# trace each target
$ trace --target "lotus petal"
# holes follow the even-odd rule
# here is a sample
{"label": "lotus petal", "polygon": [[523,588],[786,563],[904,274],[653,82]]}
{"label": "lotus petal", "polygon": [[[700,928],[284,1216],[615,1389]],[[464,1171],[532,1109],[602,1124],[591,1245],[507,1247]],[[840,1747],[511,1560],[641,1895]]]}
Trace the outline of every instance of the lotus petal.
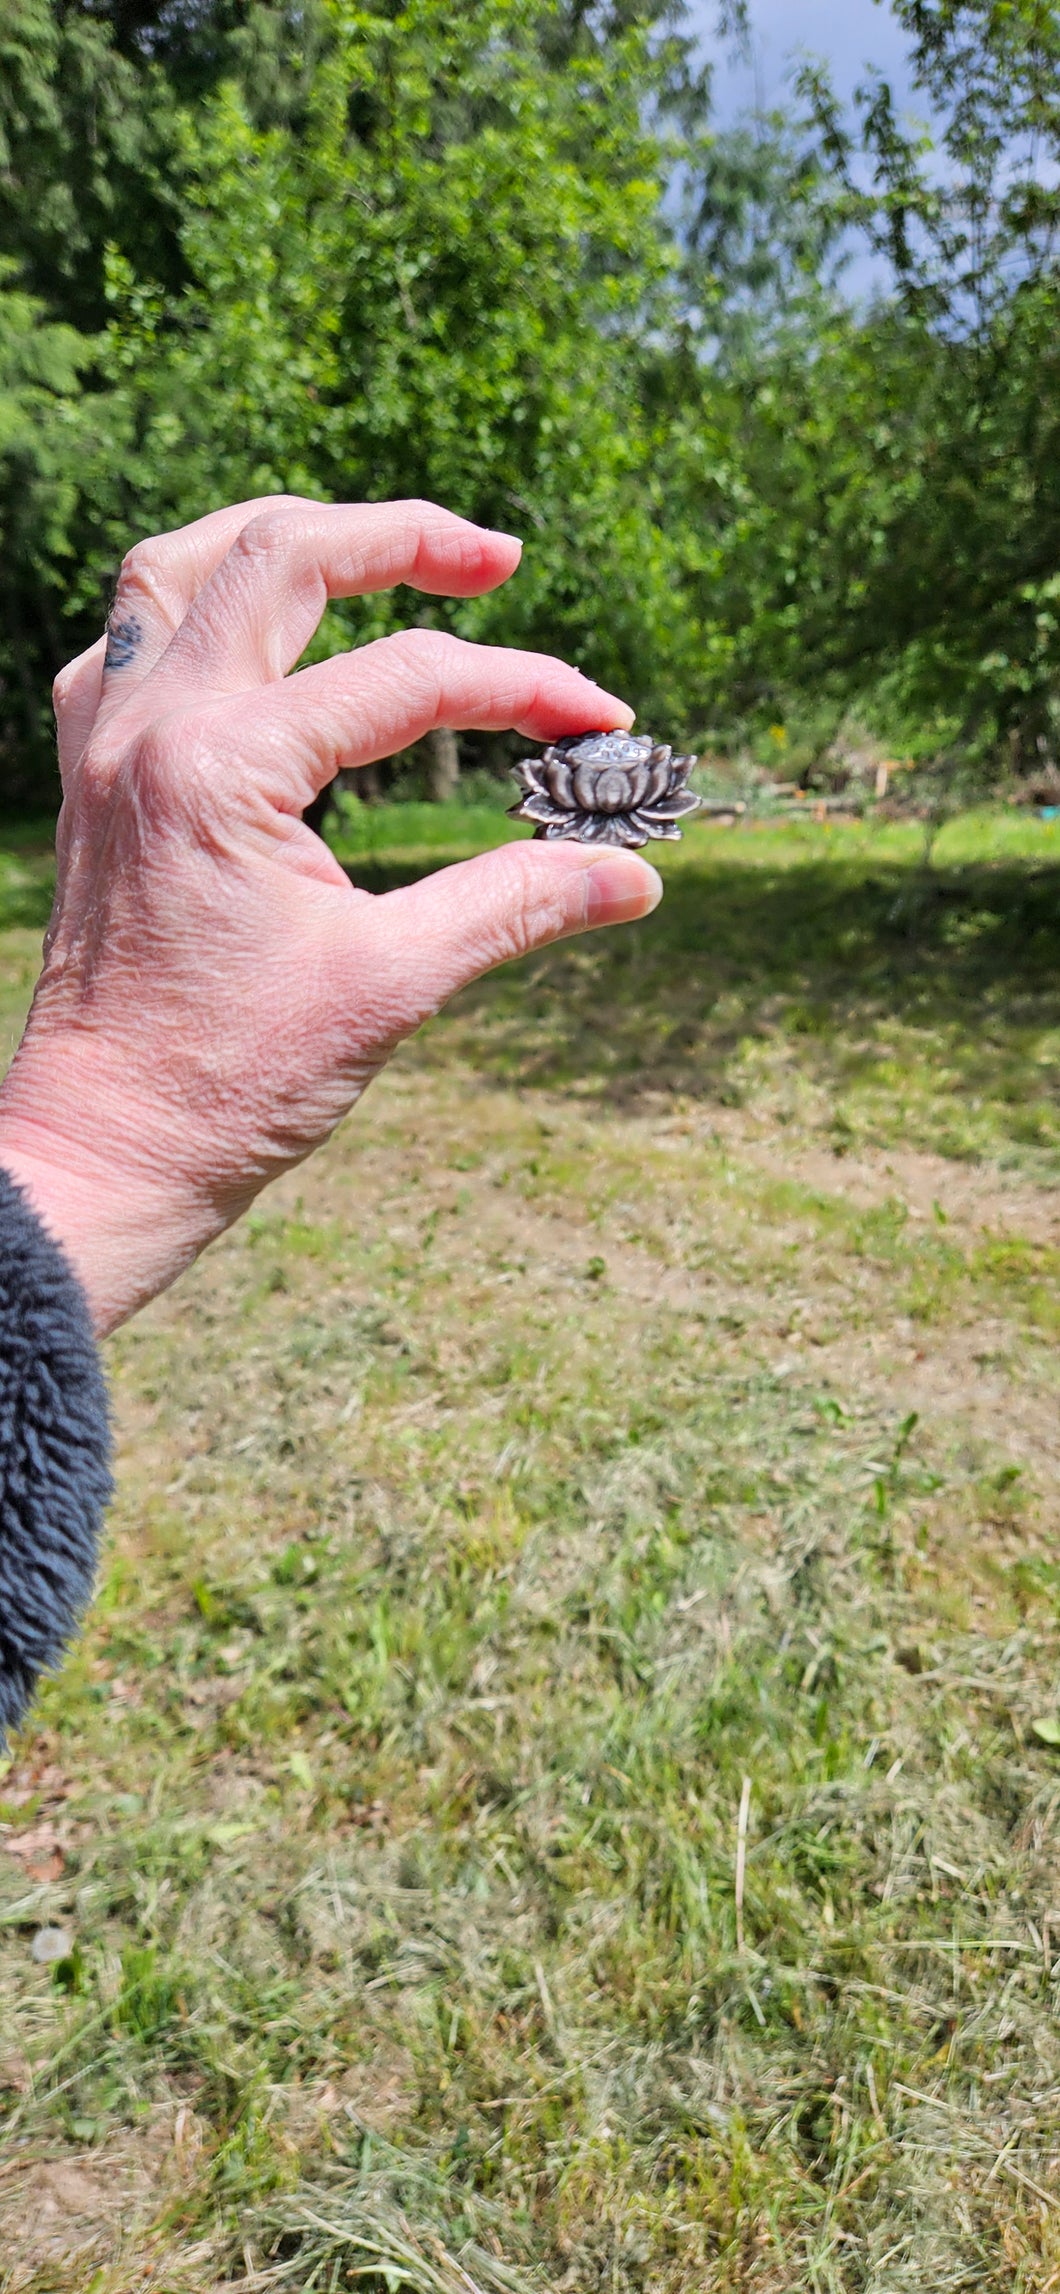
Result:
{"label": "lotus petal", "polygon": [[646,787],[637,800],[638,806],[651,805],[669,792],[672,782],[671,752],[668,746],[659,746],[652,750]]}
{"label": "lotus petal", "polygon": [[653,840],[680,841],[681,831],[671,822],[660,818],[657,811],[649,812],[642,809],[630,817],[637,830],[641,832],[639,839],[642,842],[649,838]]}
{"label": "lotus petal", "polygon": [[574,793],[572,770],[568,759],[554,750],[547,750],[543,762],[543,779],[554,799],[560,806],[569,811],[576,808],[577,800]]}
{"label": "lotus petal", "polygon": [[539,766],[531,760],[522,760],[511,767],[513,775],[526,794],[545,794],[546,785]]}
{"label": "lotus petal", "polygon": [[604,843],[612,841],[611,831],[618,816],[611,814],[606,815],[580,811],[570,816],[572,834],[576,835],[579,841]]}
{"label": "lotus petal", "polygon": [[620,846],[638,850],[644,841],[644,834],[639,825],[639,816],[633,812],[626,812],[610,816],[609,823],[610,835],[608,841]]}
{"label": "lotus petal", "polygon": [[676,820],[690,815],[699,809],[701,800],[692,792],[678,789],[661,799],[650,807],[644,807],[645,813],[649,810],[659,818],[666,820]]}
{"label": "lotus petal", "polygon": [[514,810],[514,816],[539,823],[547,823],[553,821],[564,821],[570,817],[545,794],[526,796]]}
{"label": "lotus petal", "polygon": [[621,809],[626,810],[633,809],[647,800],[651,785],[651,776],[649,763],[645,761],[627,771],[626,777],[629,793],[627,804]]}

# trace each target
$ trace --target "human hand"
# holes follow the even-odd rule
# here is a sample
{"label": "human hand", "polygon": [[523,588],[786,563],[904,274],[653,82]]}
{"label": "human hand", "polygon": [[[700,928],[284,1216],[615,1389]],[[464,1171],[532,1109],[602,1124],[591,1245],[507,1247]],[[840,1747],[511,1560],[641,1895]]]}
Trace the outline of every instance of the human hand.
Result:
{"label": "human hand", "polygon": [[0,1093],[0,1161],[22,1185],[82,1279],[99,1332],[112,1329],[168,1283],[274,1179],[326,1138],[394,1048],[463,985],[495,965],[582,929],[646,915],[662,893],[657,874],[633,854],[576,845],[517,842],[379,898],[355,889],[300,814],[337,771],[394,753],[435,727],[516,729],[537,741],[633,721],[626,706],[559,661],[413,629],[292,674],[328,600],[407,583],[430,593],[469,597],[495,587],[516,569],[521,545],[422,502],[343,507],[279,497],[229,508],[133,548],[123,566],[107,635],[59,676],[55,693],[64,799],[58,834],[58,886],[42,972],[25,1036]]}

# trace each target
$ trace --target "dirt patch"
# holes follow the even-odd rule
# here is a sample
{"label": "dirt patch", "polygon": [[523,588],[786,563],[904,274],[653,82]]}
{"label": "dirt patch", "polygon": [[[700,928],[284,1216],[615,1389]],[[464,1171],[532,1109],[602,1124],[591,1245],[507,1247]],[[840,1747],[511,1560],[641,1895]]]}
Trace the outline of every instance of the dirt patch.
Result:
{"label": "dirt patch", "polygon": [[839,1154],[825,1146],[794,1144],[781,1133],[766,1136],[739,1111],[719,1110],[701,1132],[719,1136],[754,1167],[864,1208],[875,1207],[897,1197],[914,1219],[933,1220],[940,1208],[957,1231],[1009,1233],[1049,1245],[1060,1241],[1060,1191],[1032,1184],[1016,1173],[1009,1175],[991,1165],[966,1164],[937,1154],[892,1148]]}
{"label": "dirt patch", "polygon": [[[860,1209],[902,1203],[913,1227],[937,1228],[937,1205],[955,1242],[986,1233],[1052,1245],[1060,1236],[1060,1197],[1024,1179],[915,1152],[840,1156],[727,1110],[704,1122],[661,1103],[658,1116],[586,1115],[565,1099],[534,1103],[532,1126],[546,1125],[550,1146],[575,1169],[565,1199],[562,1179],[545,1205],[497,1181],[495,1167],[462,1175],[445,1164],[470,1141],[491,1142],[501,1161],[525,1150],[523,1104],[462,1077],[456,1082],[400,1073],[380,1079],[353,1120],[361,1128],[353,1155],[347,1131],[314,1164],[313,1216],[339,1223],[383,1217],[394,1234],[413,1242],[437,1212],[432,1254],[498,1295],[515,1279],[522,1296],[585,1298],[595,1260],[618,1319],[663,1313],[737,1327],[740,1350],[785,1373],[811,1376],[836,1389],[871,1392],[903,1415],[912,1409],[955,1430],[970,1420],[977,1441],[1052,1478],[1060,1457],[1060,1421],[1051,1359],[1042,1347],[1027,1354],[1007,1317],[986,1306],[925,1327],[912,1320],[894,1286],[873,1278],[867,1313],[863,1273],[832,1254],[825,1270],[798,1216],[767,1211],[762,1219],[764,1255],[799,1244],[797,1262],[783,1279],[763,1264],[759,1281],[708,1253],[712,1230],[723,1244],[729,1216],[722,1187],[697,1182],[697,1269],[686,1264],[688,1186],[698,1157],[724,1142],[726,1153],[750,1175]],[[654,1158],[649,1200],[609,1202],[609,1165],[622,1162],[647,1173]],[[294,1173],[271,1193],[270,1204],[289,1213],[305,1198],[305,1177]],[[651,1207],[655,1228],[646,1240],[630,1239],[627,1228]],[[446,1217],[464,1190],[473,1198],[473,1217]],[[426,1166],[419,1141],[427,1130],[433,1151]],[[670,1155],[683,1157],[686,1170],[669,1173]],[[393,1139],[393,1119],[399,1111],[403,1139]]]}
{"label": "dirt patch", "polygon": [[[138,2253],[133,2282],[137,2288],[144,2282],[144,2234],[168,2197],[177,2190],[192,2164],[187,2141],[187,2111],[176,2105],[155,2116],[149,2128],[132,2140],[87,2151],[82,2160],[66,2155],[9,2160],[0,2173],[0,2246],[7,2274],[3,2283],[10,2294],[30,2285],[39,2274],[60,2269],[69,2273],[69,2289],[86,2286],[96,2271],[120,2264],[127,2248],[135,2244]],[[205,2249],[196,2241],[187,2261],[201,2270]]]}

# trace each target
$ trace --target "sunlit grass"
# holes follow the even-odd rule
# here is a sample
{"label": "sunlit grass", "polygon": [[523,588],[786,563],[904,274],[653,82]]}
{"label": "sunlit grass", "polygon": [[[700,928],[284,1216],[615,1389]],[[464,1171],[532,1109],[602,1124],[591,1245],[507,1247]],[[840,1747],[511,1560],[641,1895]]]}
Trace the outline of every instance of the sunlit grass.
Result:
{"label": "sunlit grass", "polygon": [[[673,2294],[969,2287],[1040,2294],[1060,2265],[1055,2213],[1060,1642],[1055,1445],[1060,1274],[1047,1139],[1016,1136],[1036,1091],[1055,1117],[1056,973],[1032,824],[990,816],[922,900],[914,830],[702,832],[668,862],[668,900],[644,930],[558,950],[476,989],[402,1055],[341,1134],[110,1347],[123,1460],[103,1588],[87,1632],[0,1779],[8,1844],[39,1834],[36,1857],[0,1854],[1,2286],[44,2294],[234,2286]],[[84,2215],[41,2216],[42,2176],[77,2174]],[[4,941],[12,1011],[29,984],[27,924]],[[43,1922],[67,1924],[72,1950],[52,1972],[29,1955]],[[976,1072],[981,1147],[944,1148]],[[862,1071],[874,1030],[889,1043],[890,1085]],[[391,852],[364,874],[400,882],[409,853]]]}
{"label": "sunlit grass", "polygon": [[[665,903],[638,933],[562,945],[464,996],[429,1038],[427,1056],[445,1062],[457,1053],[509,1083],[540,1088],[571,1087],[626,1104],[654,1089],[750,1110],[843,1149],[910,1146],[962,1161],[987,1156],[1046,1179],[1060,1175],[1060,842],[1056,825],[1024,811],[997,808],[957,819],[943,828],[930,871],[923,866],[923,831],[916,823],[753,823],[729,831],[696,825],[682,846],[657,853],[668,887]],[[411,877],[443,855],[393,844],[349,859],[357,880],[379,891]],[[464,856],[475,840],[446,845],[445,858]],[[381,821],[417,808],[394,807]]]}

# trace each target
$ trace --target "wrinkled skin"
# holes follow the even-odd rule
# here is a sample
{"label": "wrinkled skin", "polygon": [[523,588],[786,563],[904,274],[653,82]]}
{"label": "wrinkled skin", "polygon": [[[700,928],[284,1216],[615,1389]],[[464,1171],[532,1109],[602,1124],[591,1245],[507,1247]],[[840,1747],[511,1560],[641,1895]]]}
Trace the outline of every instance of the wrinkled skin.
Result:
{"label": "wrinkled skin", "polygon": [[111,1329],[167,1283],[273,1179],[324,1140],[395,1046],[461,986],[494,965],[585,927],[644,915],[660,896],[659,878],[631,856],[518,843],[378,898],[356,890],[300,815],[338,770],[393,754],[435,727],[513,728],[544,742],[588,725],[627,726],[629,709],[562,662],[414,629],[291,674],[329,600],[407,582],[432,594],[477,595],[511,575],[521,546],[423,502],[346,507],[275,497],[220,511],[178,532],[138,544],[125,561],[107,634],[58,678],[55,695],[64,796],[58,839],[58,886],[42,972],[26,1033],[0,1094],[0,1161],[21,1183],[82,1277],[99,1331]]}

